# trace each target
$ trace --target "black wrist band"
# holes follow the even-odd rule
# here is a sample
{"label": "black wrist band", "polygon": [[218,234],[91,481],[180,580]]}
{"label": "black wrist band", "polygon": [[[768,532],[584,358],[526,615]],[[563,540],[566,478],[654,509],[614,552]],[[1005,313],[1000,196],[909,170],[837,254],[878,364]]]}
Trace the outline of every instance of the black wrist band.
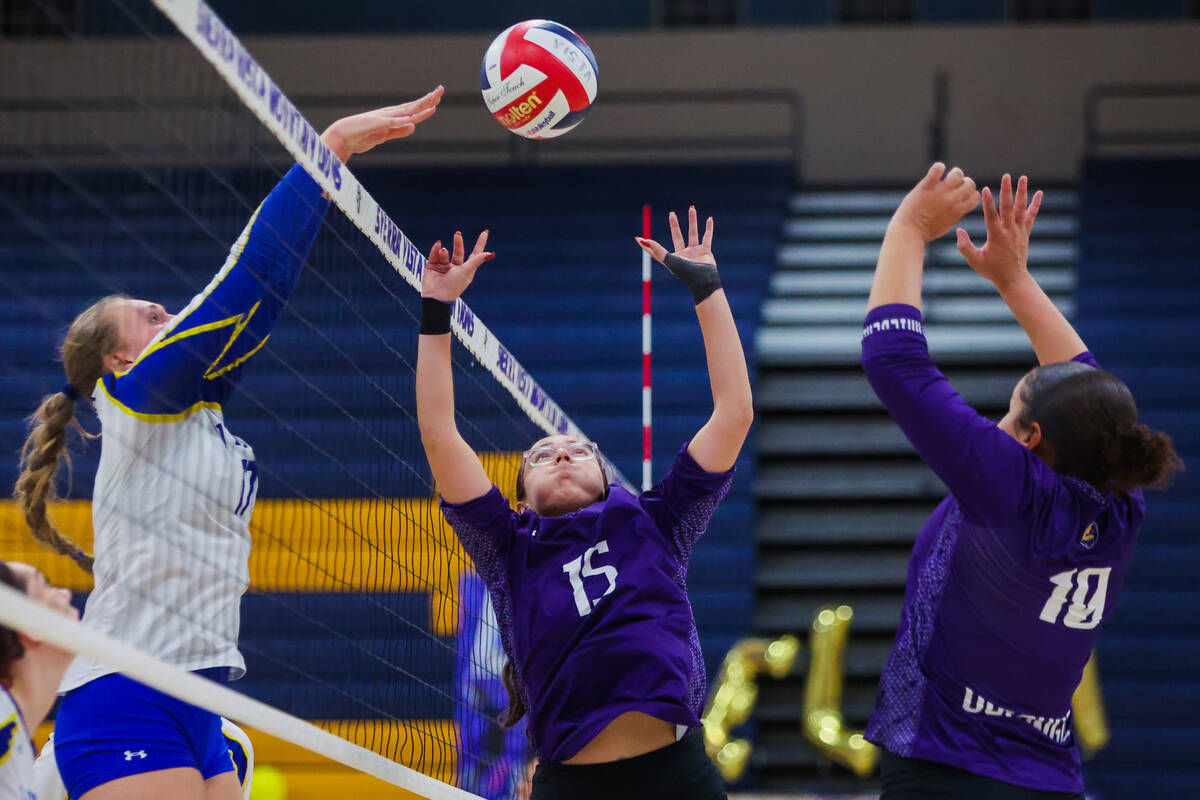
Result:
{"label": "black wrist band", "polygon": [[451,332],[451,319],[453,303],[446,303],[433,298],[422,297],[422,313],[420,329],[420,335],[443,335]]}
{"label": "black wrist band", "polygon": [[697,305],[714,293],[721,285],[719,275],[715,266],[707,263],[697,262],[682,258],[674,254],[668,254],[663,263],[671,273],[682,280],[692,293],[694,301]]}

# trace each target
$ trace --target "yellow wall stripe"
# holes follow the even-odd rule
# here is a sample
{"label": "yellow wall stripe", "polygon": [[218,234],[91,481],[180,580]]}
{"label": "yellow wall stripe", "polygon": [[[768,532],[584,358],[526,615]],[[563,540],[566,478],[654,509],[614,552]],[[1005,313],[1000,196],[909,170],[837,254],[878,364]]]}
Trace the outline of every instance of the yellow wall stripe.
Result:
{"label": "yellow wall stripe", "polygon": [[[257,501],[250,526],[254,542],[249,561],[252,588],[266,592],[427,592],[431,602],[430,629],[439,636],[452,636],[458,630],[458,585],[463,571],[473,568],[433,498],[341,498],[306,500],[268,498]],[[91,578],[68,559],[41,548],[30,536],[19,507],[12,500],[0,502],[0,558],[28,562],[41,570],[52,584],[76,591],[91,591]],[[90,500],[69,500],[52,503],[49,514],[62,533],[87,552],[94,552]],[[520,455],[515,453],[486,454],[481,458],[492,480],[509,494],[512,490]]]}

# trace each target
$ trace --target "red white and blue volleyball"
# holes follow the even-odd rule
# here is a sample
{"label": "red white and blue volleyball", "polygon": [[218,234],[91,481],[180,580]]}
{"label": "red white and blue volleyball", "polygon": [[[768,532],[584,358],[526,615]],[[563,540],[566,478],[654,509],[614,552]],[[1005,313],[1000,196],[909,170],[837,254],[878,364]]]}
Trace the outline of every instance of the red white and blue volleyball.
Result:
{"label": "red white and blue volleyball", "polygon": [[586,116],[597,94],[597,65],[592,51],[580,36],[565,25],[546,20],[536,19],[515,24],[496,37],[485,53],[481,71],[482,95],[487,108],[504,127],[516,134],[530,139],[546,139],[560,136],[576,127]]}

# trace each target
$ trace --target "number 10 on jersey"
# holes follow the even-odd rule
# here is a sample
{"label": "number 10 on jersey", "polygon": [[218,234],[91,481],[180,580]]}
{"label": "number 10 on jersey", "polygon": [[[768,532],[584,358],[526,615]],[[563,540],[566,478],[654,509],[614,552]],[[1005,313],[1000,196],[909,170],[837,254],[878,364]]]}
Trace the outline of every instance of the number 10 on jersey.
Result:
{"label": "number 10 on jersey", "polygon": [[1074,589],[1065,615],[1062,620],[1063,625],[1069,628],[1087,630],[1096,628],[1100,624],[1104,610],[1111,567],[1074,569],[1054,575],[1049,579],[1055,588],[1042,609],[1038,619],[1051,624],[1057,623],[1069,594]]}

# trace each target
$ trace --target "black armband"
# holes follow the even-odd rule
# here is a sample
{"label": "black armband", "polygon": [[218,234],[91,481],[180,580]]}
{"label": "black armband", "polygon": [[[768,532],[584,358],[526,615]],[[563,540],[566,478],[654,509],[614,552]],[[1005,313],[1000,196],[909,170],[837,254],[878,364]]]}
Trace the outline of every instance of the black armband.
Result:
{"label": "black armband", "polygon": [[422,313],[420,329],[420,335],[439,335],[451,333],[451,320],[453,303],[446,303],[433,298],[422,297]]}
{"label": "black armband", "polygon": [[697,305],[714,293],[721,285],[719,275],[715,266],[710,264],[688,260],[673,254],[668,254],[663,263],[671,273],[683,281],[692,293],[694,301]]}

